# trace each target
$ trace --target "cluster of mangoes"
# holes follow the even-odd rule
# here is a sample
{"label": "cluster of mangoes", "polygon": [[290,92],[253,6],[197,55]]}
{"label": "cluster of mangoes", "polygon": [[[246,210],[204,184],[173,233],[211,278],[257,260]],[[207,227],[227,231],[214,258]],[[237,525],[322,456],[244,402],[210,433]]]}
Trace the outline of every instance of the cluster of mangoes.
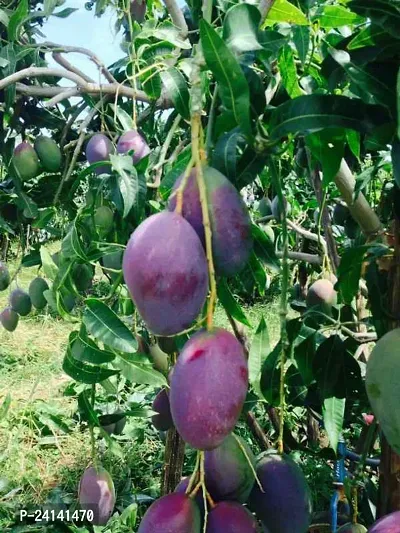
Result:
{"label": "cluster of mangoes", "polygon": [[[124,154],[129,152],[133,152],[132,158],[134,165],[142,159],[150,153],[150,148],[138,131],[134,130],[129,130],[119,137],[116,148],[117,153]],[[86,155],[87,161],[91,164],[103,161],[109,161],[110,155],[115,152],[115,148],[109,137],[102,133],[97,133],[91,137],[86,146]],[[94,170],[98,174],[110,173],[111,169],[111,164],[106,163]]]}
{"label": "cluster of mangoes", "polygon": [[[41,277],[36,277],[31,282],[29,286],[28,292],[18,287],[10,293],[9,304],[6,308],[1,311],[0,316],[0,322],[6,330],[11,332],[15,330],[18,324],[20,316],[26,316],[32,311],[32,305],[38,310],[43,310],[47,304],[44,294],[49,288],[46,280]],[[0,290],[2,291],[7,289],[11,283],[11,279],[7,265],[0,261]]]}
{"label": "cluster of mangoes", "polygon": [[17,176],[23,181],[27,181],[34,178],[43,171],[50,172],[58,172],[62,164],[62,154],[60,149],[56,142],[49,137],[41,135],[36,138],[33,147],[28,141],[24,141],[15,147],[12,160],[12,167]]}

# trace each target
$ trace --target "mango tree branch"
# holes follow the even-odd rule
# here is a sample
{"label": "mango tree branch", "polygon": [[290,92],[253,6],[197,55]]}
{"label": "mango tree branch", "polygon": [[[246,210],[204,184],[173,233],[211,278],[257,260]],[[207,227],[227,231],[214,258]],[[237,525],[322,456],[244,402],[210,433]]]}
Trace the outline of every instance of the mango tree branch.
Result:
{"label": "mango tree branch", "polygon": [[[62,93],[64,99],[81,94],[102,95],[118,95],[148,103],[152,103],[159,108],[168,108],[172,106],[171,102],[165,96],[161,96],[156,102],[152,101],[144,91],[136,90],[131,88],[117,83],[111,84],[101,84],[89,83],[76,73],[55,68],[41,67],[30,67],[14,73],[0,80],[0,91],[15,82],[17,90],[26,95],[49,97],[50,95],[56,99],[57,104],[60,100]],[[31,87],[24,84],[16,83],[27,78],[36,78],[48,76],[68,79],[76,84],[75,88],[71,88],[55,86],[44,86],[40,87],[36,86]],[[55,105],[53,101],[44,105],[48,107]]]}
{"label": "mango tree branch", "polygon": [[[322,259],[320,256],[301,252],[288,251],[288,258],[291,260],[306,262],[312,264],[321,265],[322,263]],[[282,252],[278,251],[276,253],[277,257],[282,258]]]}
{"label": "mango tree branch", "polygon": [[61,66],[67,70],[76,74],[82,78],[87,82],[92,83],[94,83],[94,80],[88,76],[79,69],[73,65],[58,52],[54,52],[52,55],[53,59]]}
{"label": "mango tree branch", "polygon": [[353,203],[353,198],[356,182],[352,173],[345,160],[343,158],[340,167],[340,168],[335,178],[335,182],[340,192],[343,199],[347,205],[353,218],[356,220],[364,234],[368,237],[372,237],[380,233],[382,229],[382,225],[378,217],[361,191],[358,195],[356,199]]}
{"label": "mango tree branch", "polygon": [[96,65],[102,73],[109,83],[118,83],[117,81],[104,64],[98,56],[90,50],[83,47],[69,46],[61,45],[56,43],[50,42],[45,42],[43,43],[39,43],[37,46],[43,49],[49,49],[54,52],[67,53],[77,53],[85,55],[91,59]]}
{"label": "mango tree branch", "polygon": [[288,227],[297,233],[301,235],[309,240],[316,242],[320,242],[325,252],[326,248],[326,241],[321,236],[319,241],[318,237],[319,236],[309,231],[295,223],[287,219],[287,223]]}
{"label": "mango tree branch", "polygon": [[188,28],[182,11],[175,0],[164,0],[164,3],[171,17],[174,24],[180,31],[181,37],[186,38],[188,32]]}

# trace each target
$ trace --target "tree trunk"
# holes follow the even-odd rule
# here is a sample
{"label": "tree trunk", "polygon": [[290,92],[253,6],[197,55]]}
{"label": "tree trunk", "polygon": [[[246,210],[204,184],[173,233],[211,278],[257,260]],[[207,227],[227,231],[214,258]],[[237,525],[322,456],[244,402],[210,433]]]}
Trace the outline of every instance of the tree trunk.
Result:
{"label": "tree trunk", "polygon": [[161,495],[165,495],[173,492],[180,481],[182,477],[182,472],[185,454],[185,443],[175,428],[171,428],[167,433],[165,452],[164,468],[161,486]]}
{"label": "tree trunk", "polygon": [[[400,510],[400,456],[393,451],[382,434],[381,445],[382,453],[379,480],[379,498],[377,512],[377,516],[383,516],[391,512]],[[396,218],[394,226],[394,254],[393,263],[389,275],[389,285],[390,289],[389,302],[389,308],[392,316],[398,319],[390,321],[390,328],[393,329],[400,326],[400,301],[399,297],[400,285],[400,221]]]}

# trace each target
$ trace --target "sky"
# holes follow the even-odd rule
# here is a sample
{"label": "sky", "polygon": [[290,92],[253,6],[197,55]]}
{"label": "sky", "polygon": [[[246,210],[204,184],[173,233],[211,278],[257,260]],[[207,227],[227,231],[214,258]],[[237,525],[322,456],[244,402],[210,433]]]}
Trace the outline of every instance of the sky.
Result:
{"label": "sky", "polygon": [[[121,34],[115,35],[114,25],[115,21],[115,14],[110,10],[100,17],[94,17],[94,8],[91,12],[85,9],[85,0],[67,0],[60,9],[70,7],[79,9],[66,18],[59,18],[52,16],[45,22],[41,30],[46,35],[46,39],[37,39],[51,41],[58,44],[85,47],[95,52],[105,64],[109,65],[124,55],[120,48]],[[86,56],[71,53],[65,55],[66,59],[93,78],[97,82],[99,78],[98,69]],[[57,66],[50,54],[46,54],[50,66]],[[73,83],[63,79],[60,85],[73,85]]]}

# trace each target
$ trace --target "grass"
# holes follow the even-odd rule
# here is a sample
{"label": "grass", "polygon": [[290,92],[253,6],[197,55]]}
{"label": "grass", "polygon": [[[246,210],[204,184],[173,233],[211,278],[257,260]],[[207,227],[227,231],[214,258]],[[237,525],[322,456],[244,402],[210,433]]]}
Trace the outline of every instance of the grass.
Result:
{"label": "grass", "polygon": [[[72,420],[77,410],[76,399],[64,395],[65,388],[72,380],[62,372],[62,362],[69,333],[72,328],[71,324],[46,312],[35,312],[21,319],[15,332],[10,333],[1,328],[0,333],[0,407],[9,395],[11,401],[5,417],[0,417],[0,531],[13,531],[13,512],[16,507],[42,503],[50,496],[61,490],[64,500],[73,501],[76,497],[78,483],[83,471],[90,461],[90,449],[88,433]],[[115,480],[119,503],[124,506],[132,499],[132,493],[143,493],[155,497],[158,493],[163,461],[163,445],[158,435],[149,422],[143,419],[130,419],[125,430],[125,437],[121,439],[124,453],[121,459],[105,449],[101,460]],[[279,335],[279,316],[276,302],[244,308],[251,325],[256,328],[262,314],[266,318],[273,342]],[[18,276],[18,285],[26,290],[31,280],[37,275],[37,268],[23,268]],[[216,308],[215,325],[230,328],[226,316],[222,308]],[[0,293],[0,309],[7,305],[9,290]],[[11,272],[16,265],[10,265]],[[129,478],[131,485],[126,485]]]}

